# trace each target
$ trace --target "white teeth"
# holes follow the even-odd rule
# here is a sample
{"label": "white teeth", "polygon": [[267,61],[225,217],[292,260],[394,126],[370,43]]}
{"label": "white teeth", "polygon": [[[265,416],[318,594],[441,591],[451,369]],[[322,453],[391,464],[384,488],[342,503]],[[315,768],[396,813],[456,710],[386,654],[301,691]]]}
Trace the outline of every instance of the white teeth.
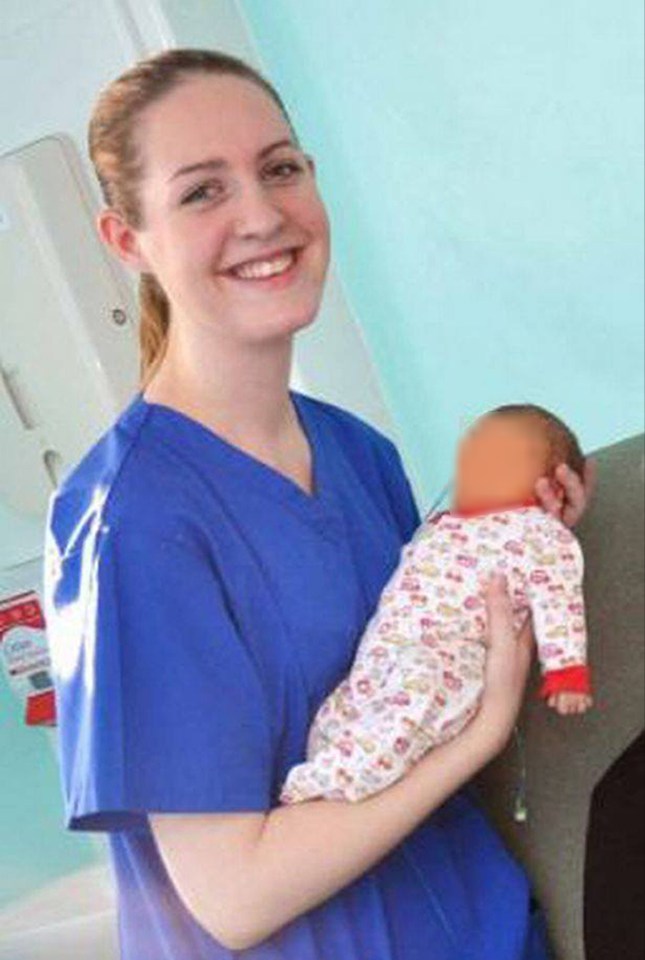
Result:
{"label": "white teeth", "polygon": [[295,258],[294,251],[289,252],[269,260],[263,261],[258,261],[240,266],[232,269],[231,273],[244,279],[252,279],[265,278],[285,272],[292,264]]}

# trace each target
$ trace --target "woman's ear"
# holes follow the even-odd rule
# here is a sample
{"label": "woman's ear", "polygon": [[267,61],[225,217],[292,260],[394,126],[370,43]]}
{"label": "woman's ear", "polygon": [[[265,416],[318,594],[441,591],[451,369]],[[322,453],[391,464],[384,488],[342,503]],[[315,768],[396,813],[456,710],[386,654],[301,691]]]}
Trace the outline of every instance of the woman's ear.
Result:
{"label": "woman's ear", "polygon": [[122,262],[138,271],[145,271],[150,269],[147,260],[140,251],[136,233],[123,219],[117,212],[110,207],[106,207],[99,212],[96,217],[96,227],[101,240],[111,249]]}

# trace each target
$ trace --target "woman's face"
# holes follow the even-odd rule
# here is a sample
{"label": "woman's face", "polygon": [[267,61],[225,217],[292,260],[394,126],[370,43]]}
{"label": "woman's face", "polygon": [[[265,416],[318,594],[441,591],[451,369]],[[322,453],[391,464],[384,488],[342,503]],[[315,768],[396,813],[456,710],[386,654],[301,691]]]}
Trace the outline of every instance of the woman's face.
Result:
{"label": "woman's face", "polygon": [[282,337],[308,325],[317,314],[329,261],[329,221],[317,187],[313,160],[295,145],[287,120],[271,97],[254,83],[235,76],[194,75],[145,111],[136,134],[144,159],[145,176],[141,186],[145,228],[135,234],[144,269],[154,272],[172,304],[172,316],[217,325],[218,333],[237,340],[256,341]]}

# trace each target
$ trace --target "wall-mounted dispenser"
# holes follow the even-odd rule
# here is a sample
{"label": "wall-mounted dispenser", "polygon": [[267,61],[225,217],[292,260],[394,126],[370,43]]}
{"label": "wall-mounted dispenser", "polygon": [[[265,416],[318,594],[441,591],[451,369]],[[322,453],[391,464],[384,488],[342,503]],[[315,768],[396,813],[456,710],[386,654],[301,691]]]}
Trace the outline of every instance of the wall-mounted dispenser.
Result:
{"label": "wall-mounted dispenser", "polygon": [[8,681],[22,704],[25,724],[32,726],[55,724],[56,718],[55,694],[50,671],[50,658],[46,640],[44,616],[38,595],[34,590],[4,598],[0,595],[0,666],[4,666]]}
{"label": "wall-mounted dispenser", "polygon": [[113,419],[136,387],[138,372],[134,296],[121,271],[116,270],[96,230],[93,200],[72,140],[63,135],[50,135],[0,157],[0,289],[3,301],[0,310],[0,498],[17,513],[43,517],[49,496],[67,469],[75,464]]}

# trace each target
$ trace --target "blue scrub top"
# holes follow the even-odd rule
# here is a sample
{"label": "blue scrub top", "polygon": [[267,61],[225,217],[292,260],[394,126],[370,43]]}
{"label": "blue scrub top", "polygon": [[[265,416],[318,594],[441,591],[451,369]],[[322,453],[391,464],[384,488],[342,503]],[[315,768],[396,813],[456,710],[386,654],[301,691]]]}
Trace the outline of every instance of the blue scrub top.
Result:
{"label": "blue scrub top", "polygon": [[547,960],[540,911],[535,909],[526,875],[489,824],[468,788],[459,791],[369,872],[253,949],[231,953],[196,921],[175,892],[158,853],[147,819],[147,812],[270,811],[289,768],[305,759],[308,728],[319,705],[349,670],[360,637],[384,587],[421,518],[395,445],[380,431],[347,410],[292,389],[290,398],[312,448],[315,493],[311,496],[290,479],[176,409],[144,400],[140,391],[51,496],[46,528],[44,602],[58,707],[61,776],[67,829],[107,832],[117,894],[122,960],[447,960]]}

